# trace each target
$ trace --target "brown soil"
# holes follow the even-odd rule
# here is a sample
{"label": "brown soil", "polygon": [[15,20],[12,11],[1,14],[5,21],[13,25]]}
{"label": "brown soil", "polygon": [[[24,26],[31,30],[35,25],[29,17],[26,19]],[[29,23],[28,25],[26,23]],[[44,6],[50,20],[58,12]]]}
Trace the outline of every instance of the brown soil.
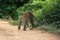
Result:
{"label": "brown soil", "polygon": [[19,30],[17,28],[17,26],[14,26],[10,25],[10,23],[6,21],[0,21],[0,40],[60,40],[60,37],[52,34],[41,31],[31,30],[26,29],[28,30],[26,31],[21,30],[23,29]]}

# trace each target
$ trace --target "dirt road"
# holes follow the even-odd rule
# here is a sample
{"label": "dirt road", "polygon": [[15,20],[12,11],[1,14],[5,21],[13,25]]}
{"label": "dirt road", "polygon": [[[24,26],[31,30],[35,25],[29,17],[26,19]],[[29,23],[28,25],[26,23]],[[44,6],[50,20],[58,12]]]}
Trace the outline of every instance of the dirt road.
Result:
{"label": "dirt road", "polygon": [[60,37],[56,36],[57,35],[52,35],[52,34],[40,31],[36,31],[32,30],[23,31],[21,28],[21,30],[17,30],[17,26],[13,26],[8,23],[10,22],[4,21],[0,21],[0,40],[60,40]]}

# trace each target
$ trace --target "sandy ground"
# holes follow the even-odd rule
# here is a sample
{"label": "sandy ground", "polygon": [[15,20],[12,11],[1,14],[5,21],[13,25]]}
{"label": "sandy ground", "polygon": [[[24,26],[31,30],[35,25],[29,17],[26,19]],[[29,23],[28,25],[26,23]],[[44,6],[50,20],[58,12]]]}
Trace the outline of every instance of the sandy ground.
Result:
{"label": "sandy ground", "polygon": [[13,26],[8,23],[10,22],[4,21],[0,21],[0,40],[60,40],[60,37],[52,34],[40,31],[35,30],[31,30],[23,31],[22,29],[20,30],[17,29],[17,26]]}

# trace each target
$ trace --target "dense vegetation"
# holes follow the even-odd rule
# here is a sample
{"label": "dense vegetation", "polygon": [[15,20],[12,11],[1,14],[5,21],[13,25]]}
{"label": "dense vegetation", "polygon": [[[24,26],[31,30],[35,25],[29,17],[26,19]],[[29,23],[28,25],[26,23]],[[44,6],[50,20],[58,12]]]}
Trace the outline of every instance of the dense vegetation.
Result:
{"label": "dense vegetation", "polygon": [[[51,31],[51,32],[60,34],[60,0],[0,0],[0,18],[3,19],[3,18],[6,19],[10,19],[17,20],[22,12],[24,11],[22,10],[28,10],[32,12],[33,12],[34,16],[40,21],[40,24],[38,25],[40,29],[47,30],[47,31]],[[36,20],[35,23],[36,24],[37,24]],[[42,26],[43,25],[45,26]]]}

